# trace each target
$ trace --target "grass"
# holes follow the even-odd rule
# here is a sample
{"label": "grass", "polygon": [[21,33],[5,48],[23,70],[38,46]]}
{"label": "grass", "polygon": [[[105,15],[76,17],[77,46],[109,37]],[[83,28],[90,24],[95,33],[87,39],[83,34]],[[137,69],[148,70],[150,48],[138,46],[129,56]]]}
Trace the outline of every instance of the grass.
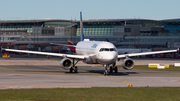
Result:
{"label": "grass", "polygon": [[138,87],[95,87],[91,88],[64,88],[44,89],[14,89],[0,90],[0,101],[121,101],[143,101],[141,100],[148,101],[180,101],[179,92],[180,92],[180,88],[178,87],[151,87],[147,88],[143,87],[138,88]]}
{"label": "grass", "polygon": [[[135,65],[133,69],[141,70],[154,71],[169,71],[176,72],[180,72],[180,67],[175,67],[174,65],[170,65],[169,68],[161,69],[153,68],[149,68],[148,65]],[[122,68],[122,66],[118,65],[119,68]]]}

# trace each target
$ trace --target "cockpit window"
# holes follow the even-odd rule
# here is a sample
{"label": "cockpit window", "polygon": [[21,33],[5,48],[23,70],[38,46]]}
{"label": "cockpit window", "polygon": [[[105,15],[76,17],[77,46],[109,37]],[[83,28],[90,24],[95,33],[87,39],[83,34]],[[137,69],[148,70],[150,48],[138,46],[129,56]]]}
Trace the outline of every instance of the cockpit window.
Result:
{"label": "cockpit window", "polygon": [[107,49],[106,47],[104,51],[109,51],[108,47]]}
{"label": "cockpit window", "polygon": [[115,51],[115,49],[114,48],[110,48],[110,51]]}
{"label": "cockpit window", "polygon": [[99,51],[102,52],[100,51],[104,51],[104,48],[101,48]]}
{"label": "cockpit window", "polygon": [[116,51],[116,49],[114,48],[102,48],[99,50],[100,52],[105,51]]}

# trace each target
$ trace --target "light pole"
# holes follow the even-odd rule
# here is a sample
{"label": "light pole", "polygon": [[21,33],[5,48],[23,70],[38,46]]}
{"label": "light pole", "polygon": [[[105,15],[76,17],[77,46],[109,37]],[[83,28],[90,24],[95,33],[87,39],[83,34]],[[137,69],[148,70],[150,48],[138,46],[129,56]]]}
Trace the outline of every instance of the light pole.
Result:
{"label": "light pole", "polygon": [[3,34],[3,49],[4,47],[4,32]]}
{"label": "light pole", "polygon": [[[0,41],[2,44],[2,38],[1,40],[2,36],[2,32],[0,32],[1,33],[0,36],[1,34]],[[1,47],[2,47],[2,46],[1,45]]]}

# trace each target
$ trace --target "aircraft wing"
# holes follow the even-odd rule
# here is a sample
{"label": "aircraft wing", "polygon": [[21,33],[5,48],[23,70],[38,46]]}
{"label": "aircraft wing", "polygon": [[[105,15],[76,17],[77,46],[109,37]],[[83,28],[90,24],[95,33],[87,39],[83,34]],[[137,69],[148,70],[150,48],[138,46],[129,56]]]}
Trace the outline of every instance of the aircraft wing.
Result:
{"label": "aircraft wing", "polygon": [[74,45],[68,45],[62,44],[50,43],[52,45],[56,45],[69,47],[77,47]]}
{"label": "aircraft wing", "polygon": [[128,54],[118,55],[118,58],[130,57],[135,56],[148,55],[157,54],[161,53],[165,53],[176,52],[180,50],[178,49],[176,50],[168,50],[162,51],[148,52],[136,53]]}
{"label": "aircraft wing", "polygon": [[77,55],[67,54],[55,53],[45,52],[31,51],[27,50],[23,50],[9,49],[1,49],[7,51],[16,52],[29,53],[43,55],[54,56],[65,57],[79,59],[85,59],[86,56],[82,55]]}

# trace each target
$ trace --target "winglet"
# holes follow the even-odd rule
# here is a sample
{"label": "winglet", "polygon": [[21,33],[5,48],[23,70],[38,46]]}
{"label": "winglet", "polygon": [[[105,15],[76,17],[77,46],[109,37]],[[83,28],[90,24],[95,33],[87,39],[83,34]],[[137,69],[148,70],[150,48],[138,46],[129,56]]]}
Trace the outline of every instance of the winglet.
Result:
{"label": "winglet", "polygon": [[81,41],[85,41],[84,40],[83,27],[82,14],[82,12],[80,12],[80,25],[81,37]]}

